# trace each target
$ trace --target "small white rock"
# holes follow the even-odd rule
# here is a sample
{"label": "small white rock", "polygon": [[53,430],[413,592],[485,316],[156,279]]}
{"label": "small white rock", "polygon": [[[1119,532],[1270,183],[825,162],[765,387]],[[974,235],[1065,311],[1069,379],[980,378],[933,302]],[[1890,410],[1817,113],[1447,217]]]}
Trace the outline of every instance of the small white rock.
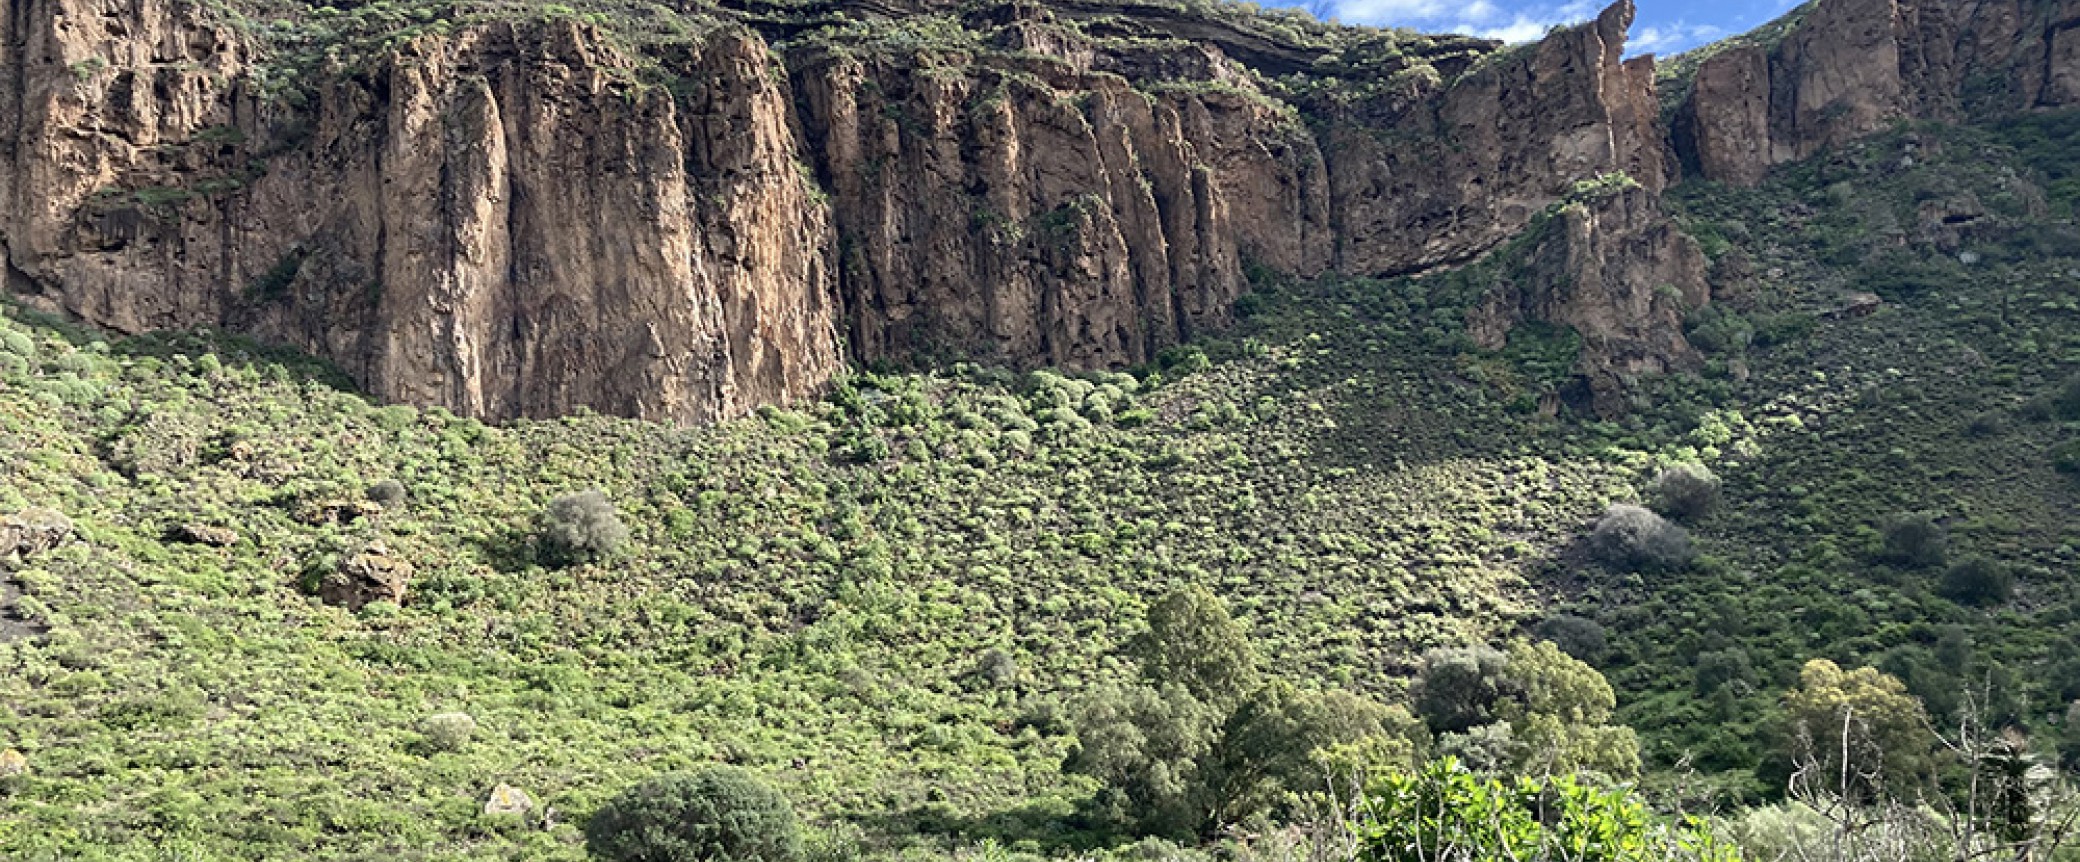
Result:
{"label": "small white rock", "polygon": [[490,794],[484,807],[484,814],[489,815],[524,815],[535,808],[536,804],[532,797],[523,790],[504,783],[498,783]]}

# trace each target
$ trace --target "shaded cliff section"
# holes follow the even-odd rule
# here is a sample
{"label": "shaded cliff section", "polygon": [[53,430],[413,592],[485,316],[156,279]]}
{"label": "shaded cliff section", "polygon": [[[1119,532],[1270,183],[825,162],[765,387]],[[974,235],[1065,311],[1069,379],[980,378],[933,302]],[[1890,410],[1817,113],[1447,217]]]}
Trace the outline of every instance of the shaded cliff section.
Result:
{"label": "shaded cliff section", "polygon": [[916,362],[955,357],[1023,366],[1116,367],[1147,361],[1163,348],[1226,323],[1254,268],[1291,274],[1398,275],[1471,260],[1517,233],[1584,179],[1629,173],[1650,197],[1667,177],[1650,59],[1621,61],[1629,1],[1532,46],[1321,28],[1303,32],[1180,12],[1093,4],[811,8],[841,24],[710,7],[691,36],[639,45],[593,20],[459,17],[343,59],[296,67],[247,20],[186,0],[9,0],[0,38],[0,242],[11,294],[120,332],[223,326],[332,359],[378,398],[495,419],[590,410],[665,421],[707,422],[811,395],[850,361]]}
{"label": "shaded cliff section", "polygon": [[1670,115],[1670,146],[1686,175],[1743,185],[1757,184],[1772,167],[1800,160],[1907,119],[1961,120],[2080,105],[2080,1],[2063,0],[1817,0],[1758,33],[1711,46],[1681,84],[1684,94]]}
{"label": "shaded cliff section", "polygon": [[21,0],[10,4],[0,61],[0,195],[10,287],[30,301],[121,332],[220,326],[299,346],[336,362],[378,398],[493,418],[564,413],[579,407],[669,421],[707,421],[812,393],[840,367],[829,212],[794,162],[800,139],[786,85],[755,38],[717,39],[674,60],[693,86],[681,94],[631,85],[626,62],[575,24],[480,26],[407,44],[365,74],[326,76],[295,102],[269,93],[246,39],[193,4],[155,0]]}

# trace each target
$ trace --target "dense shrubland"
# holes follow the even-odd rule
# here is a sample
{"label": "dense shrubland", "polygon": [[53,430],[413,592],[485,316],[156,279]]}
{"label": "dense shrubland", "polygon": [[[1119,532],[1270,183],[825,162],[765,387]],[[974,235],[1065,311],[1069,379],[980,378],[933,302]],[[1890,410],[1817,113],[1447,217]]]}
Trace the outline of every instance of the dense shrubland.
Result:
{"label": "dense shrubland", "polygon": [[[1536,332],[1491,355],[1463,336],[1480,268],[1422,279],[1263,281],[1236,329],[1130,373],[1075,375],[951,366],[931,374],[856,373],[822,400],[707,429],[672,429],[592,416],[493,427],[438,411],[367,404],[325,368],[206,333],[115,341],[10,309],[0,333],[0,516],[48,509],[68,519],[65,541],[0,565],[0,753],[0,843],[7,859],[578,859],[619,846],[615,825],[750,807],[783,849],[819,860],[906,855],[1297,858],[1396,853],[1394,800],[1456,799],[1498,814],[1422,825],[1536,856],[1593,823],[1627,852],[1714,854],[1713,835],[1764,859],[2046,855],[2073,809],[2067,776],[2080,758],[2080,598],[2073,591],[2080,484],[2064,465],[2080,436],[2080,261],[2012,200],[2019,182],[2050,184],[2067,135],[1920,128],[1791,168],[1755,191],[1684,185],[1673,205],[1736,281],[1689,329],[1708,359],[1703,373],[1642,381],[1633,412],[1615,419],[1526,409],[1567,375],[1560,334]],[[372,547],[411,571],[403,601],[335,608],[303,586],[368,563]],[[1990,214],[1962,238],[1915,234],[1918,202],[1972,193]],[[523,817],[485,812],[501,784],[539,803]],[[1833,314],[1850,289],[1886,298],[1868,317]],[[174,541],[188,524],[235,528],[231,542]],[[1523,817],[1531,798],[1561,801],[1584,819]],[[1929,146],[1906,168],[1897,155],[1908,136]]]}

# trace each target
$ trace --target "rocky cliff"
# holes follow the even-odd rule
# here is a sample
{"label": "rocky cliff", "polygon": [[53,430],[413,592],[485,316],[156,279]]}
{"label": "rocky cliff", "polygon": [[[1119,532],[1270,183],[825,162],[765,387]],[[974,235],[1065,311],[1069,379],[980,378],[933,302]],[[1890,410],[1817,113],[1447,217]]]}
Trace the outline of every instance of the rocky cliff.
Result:
{"label": "rocky cliff", "polygon": [[[1531,46],[1323,26],[1297,16],[1125,2],[736,4],[634,18],[620,7],[394,4],[316,11],[288,0],[202,5],[183,0],[10,0],[0,37],[0,229],[10,293],[121,332],[222,325],[333,359],[378,397],[497,419],[591,409],[668,421],[703,422],[812,394],[848,361],[970,359],[1089,368],[1130,365],[1227,318],[1253,270],[1386,276],[1469,262],[1521,231],[1580,182],[1623,173],[1641,188],[1569,229],[1571,251],[1539,257],[1558,272],[1602,279],[1560,300],[1545,288],[1501,289],[1519,301],[1484,318],[1491,335],[1524,315],[1562,322],[1617,348],[1584,354],[1592,377],[1681,363],[1688,349],[1667,306],[1639,299],[1664,282],[1705,301],[1652,198],[1679,171],[1739,181],[1903,115],[2064,103],[2065,18],[2040,4],[1909,7],[1885,0],[1825,0],[1774,43],[1740,45],[1700,64],[1669,128],[1660,121],[1653,59],[1622,60],[1629,0]],[[1992,58],[2038,71],[2008,84],[1971,77]]]}
{"label": "rocky cliff", "polygon": [[1758,182],[1771,167],[1804,158],[1908,118],[1950,120],[2080,104],[2080,4],[2066,0],[1985,0],[1981,3],[1934,0],[1818,0],[1766,30],[1707,49],[1670,121],[1672,146],[1689,174],[1746,185]]}
{"label": "rocky cliff", "polygon": [[0,174],[10,286],[30,300],[120,331],[227,325],[334,359],[379,397],[492,417],[551,414],[579,407],[682,422],[708,420],[812,392],[840,366],[830,216],[796,165],[801,145],[788,86],[755,36],[719,37],[673,60],[689,86],[680,94],[633,84],[629,62],[577,24],[488,24],[401,45],[365,74],[316,77],[300,104],[271,94],[241,35],[192,4],[154,0],[35,0],[10,5],[4,67],[6,167]]}
{"label": "rocky cliff", "polygon": [[1614,183],[1557,206],[1509,252],[1509,259],[1469,317],[1469,334],[1478,346],[1495,351],[1506,347],[1511,330],[1529,320],[1571,328],[1583,341],[1577,369],[1594,411],[1607,416],[1625,413],[1631,384],[1640,376],[1696,367],[1700,357],[1683,336],[1683,314],[1710,302],[1709,263],[1696,240],[1679,230],[1662,212],[1658,194],[1633,183]]}

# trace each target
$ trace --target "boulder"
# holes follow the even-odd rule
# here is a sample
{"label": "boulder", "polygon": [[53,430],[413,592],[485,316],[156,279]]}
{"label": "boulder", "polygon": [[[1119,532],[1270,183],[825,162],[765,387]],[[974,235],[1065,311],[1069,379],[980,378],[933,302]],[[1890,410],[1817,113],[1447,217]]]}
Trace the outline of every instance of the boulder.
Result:
{"label": "boulder", "polygon": [[409,562],[393,556],[387,547],[377,541],[345,560],[337,569],[327,575],[320,584],[319,596],[325,603],[357,611],[371,602],[384,601],[399,605],[403,603],[414,568]]}
{"label": "boulder", "polygon": [[39,508],[31,508],[12,515],[0,517],[0,558],[28,556],[55,548],[73,535],[73,524],[62,514],[54,510]]}
{"label": "boulder", "polygon": [[537,808],[535,800],[525,791],[504,783],[499,783],[491,792],[484,806],[484,814],[489,815],[506,815],[523,816]]}
{"label": "boulder", "polygon": [[236,543],[240,536],[234,531],[228,528],[198,523],[185,523],[172,530],[172,538],[177,542],[215,547],[228,547]]}

